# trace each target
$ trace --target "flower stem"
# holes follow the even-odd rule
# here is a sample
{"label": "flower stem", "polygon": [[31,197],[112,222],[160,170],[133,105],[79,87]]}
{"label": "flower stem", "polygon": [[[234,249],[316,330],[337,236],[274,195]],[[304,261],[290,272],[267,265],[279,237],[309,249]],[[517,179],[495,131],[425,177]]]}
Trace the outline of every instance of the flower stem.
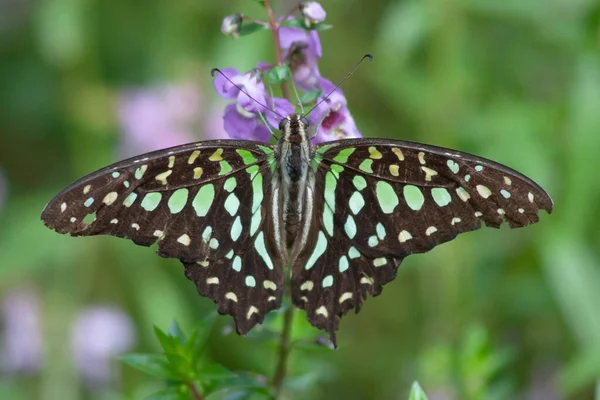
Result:
{"label": "flower stem", "polygon": [[191,393],[194,400],[204,400],[203,396],[200,393],[192,382],[188,381],[186,383]]}
{"label": "flower stem", "polygon": [[[291,346],[291,336],[294,307],[291,303],[284,313],[283,327],[279,346],[277,363],[275,373],[272,384],[274,389],[275,399],[279,399],[287,373],[287,364]],[[276,61],[276,65],[283,65],[283,56],[279,36],[279,22],[276,20],[270,0],[265,0],[265,7],[268,16],[270,29],[272,33],[274,42]],[[290,94],[286,84],[282,82],[281,87],[283,97],[290,101]]]}
{"label": "flower stem", "polygon": [[[279,38],[279,24],[276,19],[274,15],[273,9],[270,0],[265,0],[265,7],[268,16],[270,29],[272,33],[274,42],[275,50],[276,61],[277,65],[283,65],[283,58],[282,51]],[[284,82],[281,85],[282,94],[285,99],[290,100],[290,94],[287,86]]]}
{"label": "flower stem", "polygon": [[278,358],[277,365],[273,382],[273,386],[275,393],[275,399],[279,399],[287,373],[287,362],[291,346],[291,335],[294,307],[291,303],[286,310],[284,316],[283,330],[282,331],[278,354]]}

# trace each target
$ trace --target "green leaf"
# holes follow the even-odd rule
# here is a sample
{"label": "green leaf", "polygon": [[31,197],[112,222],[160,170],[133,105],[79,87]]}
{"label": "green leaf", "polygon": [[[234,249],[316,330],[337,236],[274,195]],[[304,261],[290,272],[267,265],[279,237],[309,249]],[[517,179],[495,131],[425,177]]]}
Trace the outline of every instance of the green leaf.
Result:
{"label": "green leaf", "polygon": [[310,29],[312,30],[321,31],[328,30],[334,27],[332,26],[334,25],[322,23],[319,23],[311,25]]}
{"label": "green leaf", "polygon": [[163,349],[165,354],[184,354],[183,346],[178,337],[172,336],[164,332],[156,326],[154,326],[154,330],[157,337]]}
{"label": "green leaf", "polygon": [[266,74],[268,81],[274,85],[282,83],[291,80],[291,72],[290,68],[286,65],[279,65],[270,69]]}
{"label": "green leaf", "polygon": [[170,336],[178,338],[181,344],[183,345],[185,344],[187,339],[185,335],[181,329],[178,323],[175,319],[173,319],[169,327],[168,333]]}
{"label": "green leaf", "polygon": [[145,400],[190,400],[190,394],[189,390],[186,385],[182,384],[181,385],[171,386],[159,391],[151,394],[143,399]]}
{"label": "green leaf", "polygon": [[309,91],[305,91],[300,98],[301,103],[305,105],[306,104],[314,102],[321,96],[322,91],[318,91],[310,90]]}
{"label": "green leaf", "polygon": [[223,367],[216,364],[212,366],[214,370],[212,373],[204,368],[201,372],[200,370],[201,378],[205,383],[203,386],[206,394],[213,393],[223,390],[231,391],[240,390],[251,390],[252,392],[259,393],[268,394],[269,391],[266,377],[259,375],[247,372],[231,373]]}
{"label": "green leaf", "polygon": [[308,31],[312,30],[321,31],[331,29],[333,26],[329,24],[321,23],[312,24],[310,27],[307,27],[304,19],[295,18],[295,19],[288,20],[282,23],[281,26],[296,28],[303,29]]}
{"label": "green leaf", "polygon": [[267,25],[259,24],[259,23],[243,21],[240,27],[238,32],[239,36],[243,36],[251,34],[260,31],[269,29]]}
{"label": "green leaf", "polygon": [[163,355],[133,353],[119,357],[120,361],[132,367],[155,377],[164,379],[177,380],[182,379],[181,374],[174,370],[169,362],[164,355]]}
{"label": "green leaf", "polygon": [[255,0],[257,3],[263,7],[265,6],[265,0]]}
{"label": "green leaf", "polygon": [[415,381],[412,386],[410,391],[409,400],[428,400],[428,399],[425,393],[417,381]]}
{"label": "green leaf", "polygon": [[183,350],[190,360],[191,365],[194,367],[198,364],[204,350],[205,345],[214,325],[217,314],[213,312],[204,318],[192,332],[187,341]]}

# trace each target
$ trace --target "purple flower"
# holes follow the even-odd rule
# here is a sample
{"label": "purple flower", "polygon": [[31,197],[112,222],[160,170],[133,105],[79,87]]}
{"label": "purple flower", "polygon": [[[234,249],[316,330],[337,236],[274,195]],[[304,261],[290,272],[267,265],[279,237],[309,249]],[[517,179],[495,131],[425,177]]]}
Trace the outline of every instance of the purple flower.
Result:
{"label": "purple flower", "polygon": [[[342,91],[338,88],[324,101],[317,106],[309,116],[310,125],[318,127],[314,141],[316,143],[330,141],[348,138],[355,138],[362,137],[356,126],[353,118],[348,110],[347,103]],[[331,82],[321,77],[319,80],[324,95],[328,95],[335,87]]]}
{"label": "purple flower", "polygon": [[293,112],[294,108],[290,102],[281,98],[271,98],[267,93],[259,72],[255,70],[242,75],[235,68],[227,68],[215,77],[214,83],[217,93],[221,96],[228,99],[236,99],[236,102],[228,105],[224,113],[224,128],[231,138],[266,141],[270,138],[270,132],[260,117],[259,112],[263,115],[270,126],[277,127],[280,118],[276,113],[284,117]]}
{"label": "purple flower", "polygon": [[326,13],[323,8],[319,3],[315,2],[302,2],[299,6],[301,14],[304,16],[306,26],[309,27],[313,24],[325,21]]}
{"label": "purple flower", "polygon": [[130,317],[119,309],[103,306],[94,306],[85,310],[78,316],[71,329],[71,346],[75,364],[84,379],[89,385],[102,388],[114,379],[114,371],[111,367],[111,363],[114,362],[113,358],[131,349],[135,343],[134,325]]}
{"label": "purple flower", "polygon": [[4,329],[3,341],[0,350],[0,366],[7,371],[16,372],[34,372],[38,370],[42,362],[42,338],[40,308],[37,294],[33,290],[21,288],[12,290],[3,298],[2,307],[2,325]]}
{"label": "purple flower", "polygon": [[121,95],[119,102],[119,119],[123,134],[123,142],[121,146],[120,156],[132,156],[136,154],[173,146],[193,141],[192,131],[194,131],[200,117],[203,104],[202,96],[195,84],[167,85],[149,88],[134,89],[126,91]]}
{"label": "purple flower", "polygon": [[311,31],[308,34],[305,30],[296,28],[282,27],[279,31],[279,36],[282,49],[285,51],[285,58],[290,61],[290,65],[295,83],[301,90],[318,90],[318,81],[321,76],[318,67],[317,62],[322,56],[322,49],[319,37],[316,31]]}

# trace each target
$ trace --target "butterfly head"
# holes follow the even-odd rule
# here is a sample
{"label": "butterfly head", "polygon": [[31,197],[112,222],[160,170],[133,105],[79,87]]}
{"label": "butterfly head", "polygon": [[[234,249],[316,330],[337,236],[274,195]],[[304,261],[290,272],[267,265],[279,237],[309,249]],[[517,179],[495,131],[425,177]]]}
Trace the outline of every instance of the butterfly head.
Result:
{"label": "butterfly head", "polygon": [[309,121],[304,117],[300,115],[294,113],[283,119],[279,122],[279,129],[282,133],[284,138],[291,140],[295,139],[299,140],[303,140],[306,136],[306,132],[309,127]]}

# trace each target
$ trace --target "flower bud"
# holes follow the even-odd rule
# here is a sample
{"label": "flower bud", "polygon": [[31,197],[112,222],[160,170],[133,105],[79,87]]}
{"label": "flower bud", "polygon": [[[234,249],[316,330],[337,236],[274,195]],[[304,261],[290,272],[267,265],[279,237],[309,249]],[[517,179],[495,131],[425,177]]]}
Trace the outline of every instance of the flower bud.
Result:
{"label": "flower bud", "polygon": [[223,34],[227,36],[231,36],[234,38],[238,38],[242,20],[242,14],[238,13],[238,14],[231,15],[224,18],[221,25],[221,30]]}
{"label": "flower bud", "polygon": [[306,26],[309,27],[314,24],[324,22],[326,15],[326,13],[321,5],[316,2],[311,1],[300,3],[299,8],[302,15],[304,17]]}

